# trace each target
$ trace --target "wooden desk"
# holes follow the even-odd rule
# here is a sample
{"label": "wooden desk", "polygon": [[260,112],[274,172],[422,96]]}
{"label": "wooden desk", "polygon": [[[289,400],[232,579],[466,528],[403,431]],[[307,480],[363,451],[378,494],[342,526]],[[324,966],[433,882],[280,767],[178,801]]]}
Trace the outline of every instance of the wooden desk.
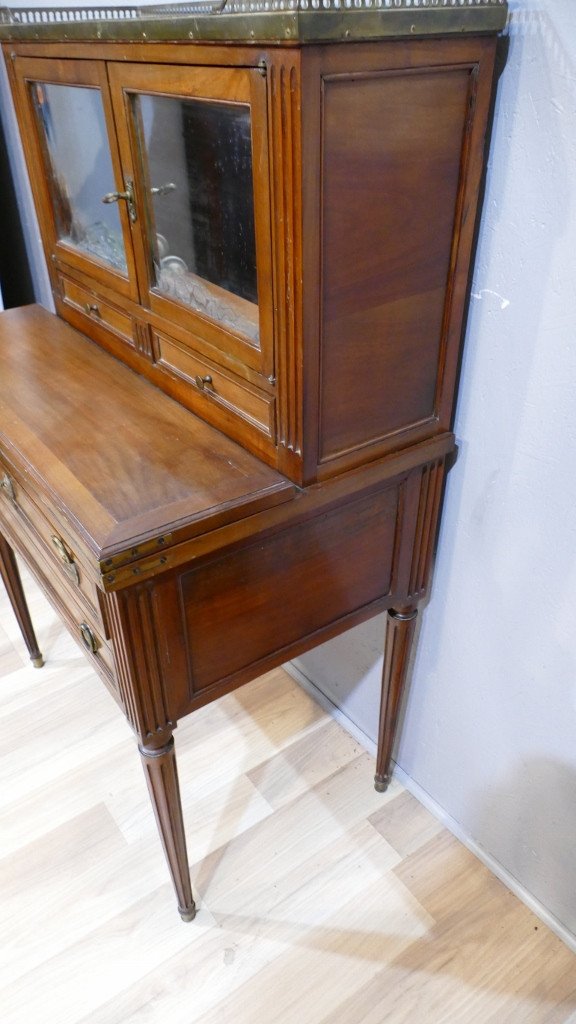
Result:
{"label": "wooden desk", "polygon": [[455,449],[451,428],[498,35],[506,23],[506,0],[451,5],[397,0],[392,5],[276,2],[230,3],[224,7],[127,9],[120,20],[107,8],[0,12],[0,30],[58,318],[34,307],[1,315],[0,322],[0,558],[3,575],[35,663],[40,659],[11,550],[21,552],[134,728],[183,918],[194,917],[172,733],[181,716],[378,612],[388,611],[376,776],[376,788],[386,789],[398,709],[419,602],[427,592],[446,464]]}
{"label": "wooden desk", "polygon": [[0,322],[0,567],[34,663],[41,663],[11,549],[23,557],[128,719],[136,735],[181,914],[186,921],[194,915],[172,733],[181,717],[275,666],[383,610],[389,610],[376,779],[377,788],[386,789],[398,706],[418,604],[427,588],[446,459],[454,449],[453,435],[446,433],[326,482],[300,488],[162,393],[68,325],[38,306],[3,313]]}

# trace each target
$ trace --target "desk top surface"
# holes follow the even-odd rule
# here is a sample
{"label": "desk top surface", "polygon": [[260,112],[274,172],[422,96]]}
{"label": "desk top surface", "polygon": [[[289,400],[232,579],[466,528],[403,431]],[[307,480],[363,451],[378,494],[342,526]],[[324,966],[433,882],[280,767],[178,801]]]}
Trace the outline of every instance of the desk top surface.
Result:
{"label": "desk top surface", "polygon": [[0,313],[0,452],[31,479],[42,496],[70,521],[99,559],[115,555],[133,545],[170,532],[175,541],[205,532],[293,498],[296,486],[174,401],[64,322],[38,305]]}

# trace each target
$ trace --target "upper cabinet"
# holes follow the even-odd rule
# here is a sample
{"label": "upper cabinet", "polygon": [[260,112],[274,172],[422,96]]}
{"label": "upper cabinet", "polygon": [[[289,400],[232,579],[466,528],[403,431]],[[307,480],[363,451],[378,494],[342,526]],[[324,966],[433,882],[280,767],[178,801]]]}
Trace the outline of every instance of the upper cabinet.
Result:
{"label": "upper cabinet", "polygon": [[[272,23],[264,12],[253,21],[234,11],[222,21],[207,14],[173,24],[155,14],[149,24],[113,28],[106,23],[16,30],[5,45],[58,313],[175,398],[300,484],[335,476],[450,429],[493,82],[497,30],[503,26],[507,7],[497,0],[460,6],[401,2],[378,11],[327,10],[269,15],[281,35],[257,39]],[[337,37],[330,43],[321,34],[331,26]],[[210,35],[223,25],[224,40]]]}
{"label": "upper cabinet", "polygon": [[157,66],[96,61],[25,59],[16,61],[22,104],[29,122],[31,147],[36,150],[39,170],[37,180],[51,253],[63,266],[83,272],[176,325],[195,333],[200,345],[205,341],[268,377],[273,373],[272,315],[269,177],[265,132],[252,127],[265,125],[266,89],[260,69]]}

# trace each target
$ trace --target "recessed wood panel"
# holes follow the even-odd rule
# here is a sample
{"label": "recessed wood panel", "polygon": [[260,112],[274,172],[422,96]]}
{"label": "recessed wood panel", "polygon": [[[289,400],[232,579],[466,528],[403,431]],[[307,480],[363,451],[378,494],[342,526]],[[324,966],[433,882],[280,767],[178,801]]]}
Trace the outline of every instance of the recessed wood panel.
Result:
{"label": "recessed wood panel", "polygon": [[443,326],[471,80],[471,67],[331,76],[323,82],[322,136],[323,140],[321,379],[320,460],[325,461],[433,417],[442,347]]}
{"label": "recessed wood panel", "polygon": [[386,595],[391,586],[399,488],[394,486],[378,494],[349,503],[339,510],[321,515],[216,561],[211,561],[181,578],[181,599],[188,641],[192,692],[197,692],[278,650],[312,634],[328,624]]}

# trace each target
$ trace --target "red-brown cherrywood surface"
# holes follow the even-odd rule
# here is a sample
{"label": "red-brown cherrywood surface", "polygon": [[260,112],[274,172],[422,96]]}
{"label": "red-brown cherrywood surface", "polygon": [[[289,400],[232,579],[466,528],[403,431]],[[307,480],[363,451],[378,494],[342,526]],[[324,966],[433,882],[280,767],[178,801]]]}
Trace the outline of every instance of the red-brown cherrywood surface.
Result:
{"label": "red-brown cherrywood surface", "polygon": [[[5,582],[31,653],[36,651],[12,550],[19,552],[99,672],[136,734],[155,814],[182,917],[194,916],[173,737],[179,718],[275,666],[383,610],[388,612],[376,776],[377,788],[386,788],[418,606],[428,590],[447,462],[455,450],[451,424],[492,80],[494,36],[274,47],[20,41],[5,48],[59,317],[34,306],[0,315],[0,554]],[[147,249],[146,206],[125,90],[145,87],[151,62],[150,88],[185,95],[186,88],[251,104],[261,347],[153,293]],[[101,88],[118,186],[134,178],[137,221],[129,223],[121,210],[129,273],[122,281],[57,239],[46,182],[45,154],[26,83],[35,78]]]}

